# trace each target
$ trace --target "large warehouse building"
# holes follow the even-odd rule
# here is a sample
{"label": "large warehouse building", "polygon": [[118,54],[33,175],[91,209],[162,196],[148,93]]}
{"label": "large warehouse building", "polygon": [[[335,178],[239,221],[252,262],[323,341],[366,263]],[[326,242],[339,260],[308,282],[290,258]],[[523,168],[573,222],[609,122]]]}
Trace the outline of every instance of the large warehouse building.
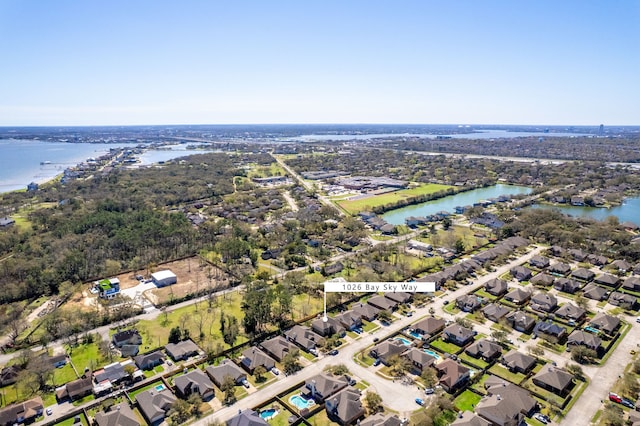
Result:
{"label": "large warehouse building", "polygon": [[151,274],[151,278],[157,287],[161,287],[177,283],[177,277],[174,273],[169,270],[162,270]]}

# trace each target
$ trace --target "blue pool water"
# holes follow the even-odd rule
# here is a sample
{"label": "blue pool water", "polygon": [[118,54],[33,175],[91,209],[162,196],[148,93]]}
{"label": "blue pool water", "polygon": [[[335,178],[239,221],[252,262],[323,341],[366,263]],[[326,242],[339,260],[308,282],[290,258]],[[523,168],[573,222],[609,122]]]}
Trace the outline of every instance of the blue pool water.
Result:
{"label": "blue pool water", "polygon": [[165,390],[165,386],[162,384],[155,386],[155,388],[154,388],[157,392],[161,392],[161,391]]}
{"label": "blue pool water", "polygon": [[407,339],[402,337],[399,337],[394,340],[398,341],[407,346],[410,346],[412,342]]}
{"label": "blue pool water", "polygon": [[600,332],[601,331],[597,329],[589,326],[588,326],[584,328],[584,330],[595,334],[599,334]]}
{"label": "blue pool water", "polygon": [[278,414],[277,410],[273,409],[268,409],[260,412],[260,417],[265,420],[269,420],[270,419]]}
{"label": "blue pool water", "polygon": [[412,331],[408,333],[413,337],[417,339],[421,339],[423,336],[419,333],[416,332],[416,331]]}
{"label": "blue pool water", "polygon": [[424,352],[433,357],[437,360],[438,359],[440,359],[440,355],[433,351],[429,349],[424,349]]}
{"label": "blue pool water", "polygon": [[290,402],[299,409],[309,408],[315,404],[315,402],[311,399],[307,399],[303,397],[300,395],[295,395],[291,397],[290,396],[289,402]]}

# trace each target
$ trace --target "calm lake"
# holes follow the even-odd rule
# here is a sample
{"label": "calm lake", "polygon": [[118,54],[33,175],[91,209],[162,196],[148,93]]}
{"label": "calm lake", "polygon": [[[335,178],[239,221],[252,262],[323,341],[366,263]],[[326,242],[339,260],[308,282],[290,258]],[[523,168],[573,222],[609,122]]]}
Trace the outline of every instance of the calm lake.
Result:
{"label": "calm lake", "polygon": [[634,197],[632,198],[627,198],[622,205],[610,208],[598,208],[574,206],[555,206],[539,204],[531,206],[531,208],[548,209],[556,209],[565,214],[577,217],[587,217],[599,220],[603,220],[610,216],[617,216],[620,222],[631,222],[640,225],[640,197]]}
{"label": "calm lake", "polygon": [[382,215],[387,222],[394,225],[404,225],[406,217],[413,216],[426,216],[442,211],[453,213],[456,206],[463,206],[472,205],[477,202],[491,198],[496,198],[503,195],[529,194],[533,190],[528,187],[500,184],[489,187],[476,189],[449,196],[443,198],[390,211]]}

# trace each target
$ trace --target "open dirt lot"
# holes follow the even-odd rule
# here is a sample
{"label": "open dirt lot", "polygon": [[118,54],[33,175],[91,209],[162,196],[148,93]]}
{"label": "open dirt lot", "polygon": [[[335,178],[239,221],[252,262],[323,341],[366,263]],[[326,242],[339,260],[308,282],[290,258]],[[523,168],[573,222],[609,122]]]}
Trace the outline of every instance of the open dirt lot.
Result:
{"label": "open dirt lot", "polygon": [[173,285],[162,288],[154,288],[145,292],[144,296],[148,298],[152,303],[156,304],[168,301],[172,298],[181,298],[190,293],[194,293],[209,288],[220,289],[229,286],[229,281],[225,273],[221,270],[203,261],[198,257],[194,257],[186,259],[156,266],[152,272],[168,269],[177,275],[177,283]]}

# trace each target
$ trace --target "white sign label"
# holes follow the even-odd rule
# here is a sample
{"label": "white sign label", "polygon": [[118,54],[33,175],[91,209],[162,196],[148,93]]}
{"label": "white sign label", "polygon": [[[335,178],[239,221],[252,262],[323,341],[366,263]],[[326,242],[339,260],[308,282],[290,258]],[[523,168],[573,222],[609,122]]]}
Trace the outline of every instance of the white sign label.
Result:
{"label": "white sign label", "polygon": [[411,293],[420,292],[431,293],[435,292],[435,282],[349,282],[341,280],[332,280],[324,283],[324,291],[329,293],[334,292],[374,292],[372,293],[385,292],[391,293],[396,292],[407,292]]}

